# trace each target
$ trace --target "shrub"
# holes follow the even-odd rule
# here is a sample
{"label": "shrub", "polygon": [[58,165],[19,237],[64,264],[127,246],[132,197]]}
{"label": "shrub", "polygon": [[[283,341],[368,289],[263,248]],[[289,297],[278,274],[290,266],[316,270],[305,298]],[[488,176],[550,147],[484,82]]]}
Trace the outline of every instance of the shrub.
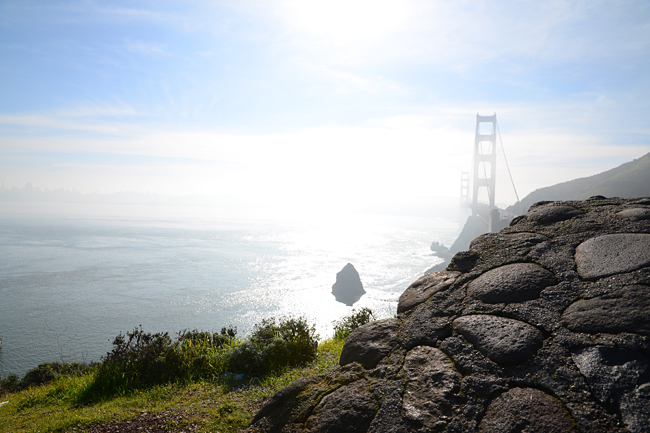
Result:
{"label": "shrub", "polygon": [[221,333],[213,333],[195,330],[179,332],[174,341],[167,333],[145,333],[141,327],[125,335],[119,334],[113,342],[113,349],[103,358],[98,370],[92,392],[103,394],[123,393],[128,390],[160,383],[198,379],[212,379],[219,376],[225,369],[227,361],[227,353],[237,342],[235,328],[222,328]]}
{"label": "shrub", "polygon": [[17,375],[13,374],[4,379],[0,380],[0,394],[7,392],[16,392],[33,386],[37,386],[45,384],[55,380],[64,375],[81,375],[88,371],[93,365],[77,363],[67,363],[54,362],[50,363],[43,363],[28,371],[22,379],[19,379]]}
{"label": "shrub", "polygon": [[185,342],[200,343],[216,348],[221,348],[231,343],[236,337],[237,330],[231,326],[222,328],[220,333],[212,333],[203,331],[193,330],[190,331],[186,330],[178,332],[177,342],[181,343]]}
{"label": "shrub", "polygon": [[345,340],[351,332],[359,327],[372,321],[376,320],[373,311],[369,308],[365,307],[357,311],[353,309],[351,314],[334,323],[334,339]]}
{"label": "shrub", "polygon": [[19,378],[16,374],[12,374],[4,379],[0,379],[0,396],[8,392],[14,392],[19,390]]}
{"label": "shrub", "polygon": [[265,374],[273,371],[277,371],[287,366],[301,365],[311,361],[315,358],[317,350],[317,337],[314,325],[309,325],[305,318],[290,318],[284,318],[277,322],[275,318],[266,319],[256,325],[252,335],[240,345],[232,349],[229,355],[229,369],[238,372],[252,374]]}

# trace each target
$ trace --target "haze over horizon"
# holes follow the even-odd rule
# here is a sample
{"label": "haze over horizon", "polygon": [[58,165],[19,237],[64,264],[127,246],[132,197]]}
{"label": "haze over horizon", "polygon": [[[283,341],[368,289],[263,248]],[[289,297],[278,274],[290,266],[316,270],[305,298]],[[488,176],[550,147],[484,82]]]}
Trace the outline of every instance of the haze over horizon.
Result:
{"label": "haze over horizon", "polygon": [[[644,1],[422,1],[418,0],[240,1],[14,1],[0,0],[0,179],[6,187],[73,188],[85,193],[148,192],[178,196],[201,194],[225,197],[224,205],[319,207],[388,204],[400,205],[429,203],[433,197],[458,197],[461,172],[470,168],[476,114],[497,114],[503,143],[520,197],[545,186],[602,172],[650,152],[650,4]],[[497,203],[512,204],[515,200],[500,152],[497,167]]]}

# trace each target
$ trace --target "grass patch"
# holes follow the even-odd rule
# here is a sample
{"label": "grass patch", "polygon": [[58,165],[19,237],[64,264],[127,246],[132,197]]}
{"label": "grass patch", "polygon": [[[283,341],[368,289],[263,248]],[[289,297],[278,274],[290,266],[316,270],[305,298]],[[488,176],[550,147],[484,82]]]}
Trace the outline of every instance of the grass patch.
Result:
{"label": "grass patch", "polygon": [[318,344],[313,325],[309,325],[304,318],[268,319],[257,325],[251,336],[244,340],[238,339],[234,328],[223,328],[220,333],[209,333],[195,330],[181,332],[173,339],[166,333],[149,334],[140,328],[115,338],[112,350],[100,362],[89,365],[56,363],[42,364],[27,373],[21,381],[14,375],[0,381],[0,433],[9,432],[88,432],[100,425],[110,424],[114,432],[124,420],[151,428],[159,419],[167,431],[234,432],[243,431],[260,408],[263,400],[299,378],[327,372],[337,365],[347,334],[374,318],[371,310],[363,309],[337,323],[335,337]]}
{"label": "grass patch", "polygon": [[182,430],[189,426],[195,426],[197,432],[236,432],[245,429],[260,407],[262,401],[298,378],[327,372],[337,364],[343,344],[343,340],[327,340],[320,343],[313,360],[301,366],[285,366],[263,376],[245,376],[243,380],[235,380],[233,376],[158,384],[80,404],[97,379],[98,370],[91,370],[79,375],[63,375],[41,386],[33,386],[21,391],[6,393],[0,399],[8,402],[0,407],[0,432],[87,432],[93,425],[128,420],[136,422],[143,413],[156,414],[169,413],[182,414],[182,421],[176,419],[165,421],[170,431]]}

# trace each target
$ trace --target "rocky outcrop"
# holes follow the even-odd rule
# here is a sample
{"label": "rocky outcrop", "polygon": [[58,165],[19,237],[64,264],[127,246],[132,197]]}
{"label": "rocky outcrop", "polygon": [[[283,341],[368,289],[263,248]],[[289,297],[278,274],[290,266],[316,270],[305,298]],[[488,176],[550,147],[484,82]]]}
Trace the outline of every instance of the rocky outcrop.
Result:
{"label": "rocky outcrop", "polygon": [[332,287],[332,293],[337,301],[345,304],[351,306],[355,303],[366,293],[361,282],[359,274],[352,264],[348,263],[336,276],[336,281]]}
{"label": "rocky outcrop", "polygon": [[338,367],[327,374],[297,381],[271,398],[253,420],[250,432],[479,432],[483,433],[548,432],[650,432],[650,217],[650,199],[593,198],[587,201],[538,203],[501,232],[478,236],[468,250],[455,255],[445,271],[429,274],[414,282],[400,298],[396,318],[374,321],[352,332],[345,344]]}
{"label": "rocky outcrop", "polygon": [[[436,265],[427,270],[425,274],[444,270],[449,264],[451,256],[461,251],[468,249],[472,240],[481,235],[490,231],[489,224],[479,216],[470,216],[466,221],[460,233],[455,241],[448,249],[439,243],[434,241],[430,247],[437,257],[443,259],[443,262]],[[498,231],[508,226],[510,219],[501,219],[498,221],[493,222],[494,226],[492,231]]]}

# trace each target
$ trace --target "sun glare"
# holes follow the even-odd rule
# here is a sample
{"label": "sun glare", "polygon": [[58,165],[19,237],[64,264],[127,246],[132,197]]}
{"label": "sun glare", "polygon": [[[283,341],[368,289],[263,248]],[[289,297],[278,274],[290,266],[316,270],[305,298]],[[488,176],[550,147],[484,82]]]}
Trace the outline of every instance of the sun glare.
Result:
{"label": "sun glare", "polygon": [[402,26],[409,14],[408,2],[391,0],[334,0],[322,1],[288,0],[285,5],[285,17],[292,29],[321,40],[328,44],[338,47],[350,44],[371,44],[383,40],[398,30]]}

